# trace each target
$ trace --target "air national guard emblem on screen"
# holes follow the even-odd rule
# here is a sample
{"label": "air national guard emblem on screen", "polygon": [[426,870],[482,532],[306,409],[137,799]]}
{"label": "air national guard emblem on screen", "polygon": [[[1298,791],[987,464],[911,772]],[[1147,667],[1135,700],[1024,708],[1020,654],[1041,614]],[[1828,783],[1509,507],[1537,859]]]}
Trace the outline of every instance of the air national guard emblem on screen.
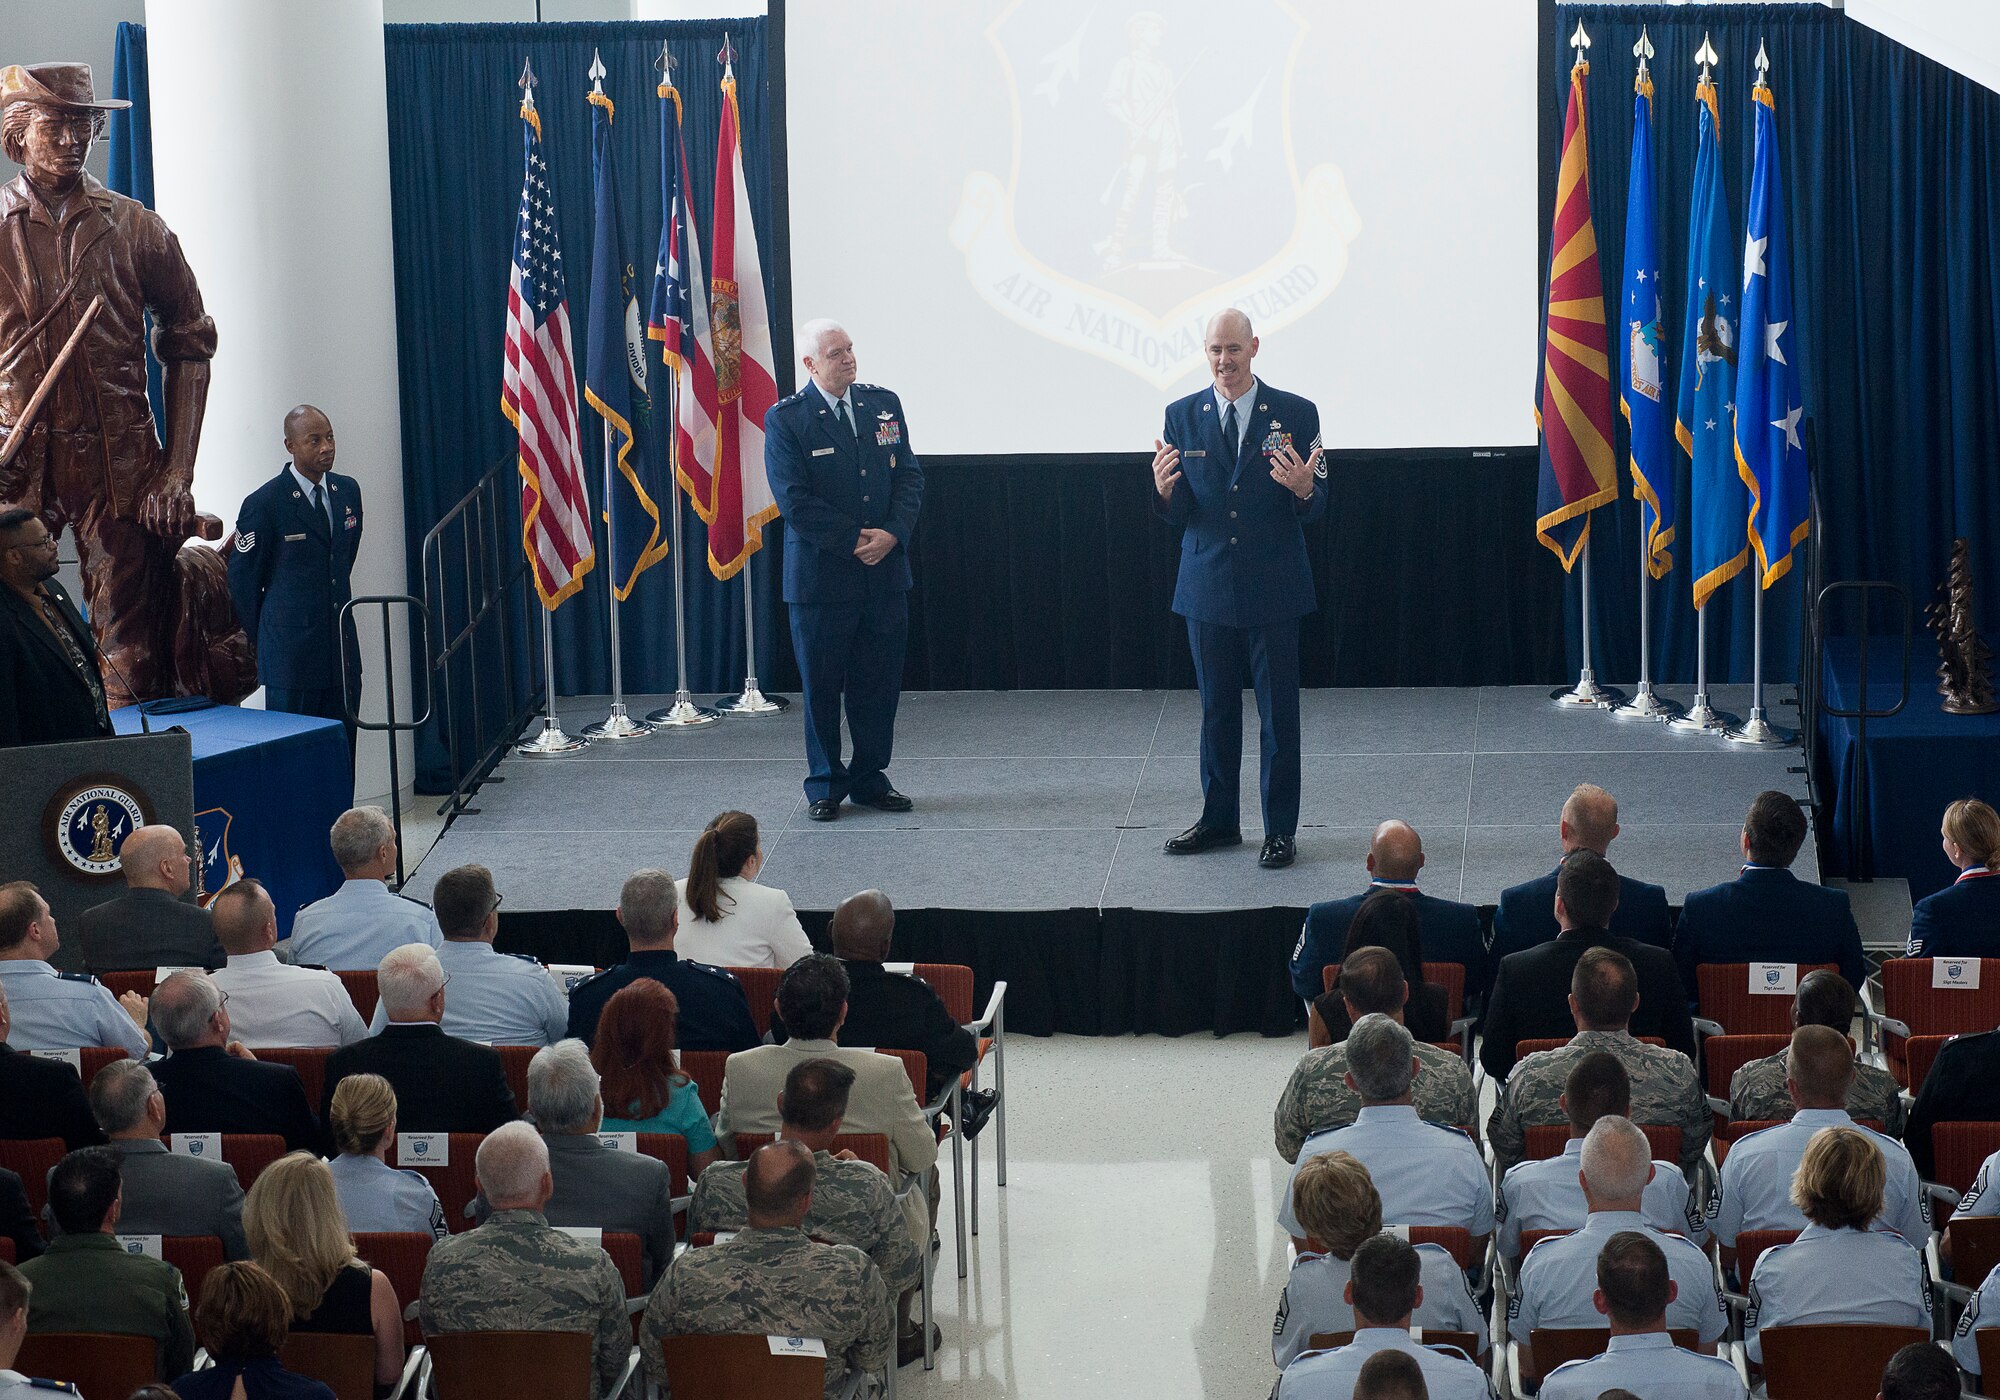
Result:
{"label": "air national guard emblem on screen", "polygon": [[230,850],[229,839],[232,814],[225,808],[218,807],[194,813],[195,838],[200,854],[194,866],[195,900],[206,909],[224,889],[244,878],[241,862]]}
{"label": "air national guard emblem on screen", "polygon": [[[1362,225],[1339,165],[1320,162],[1301,172],[1294,163],[1291,98],[1301,47],[1313,10],[1274,0],[1239,0],[1221,20],[1176,18],[1132,2],[1077,6],[1061,0],[1014,0],[986,31],[1010,101],[1014,147],[1006,175],[969,169],[951,232],[974,289],[997,311],[1038,335],[1107,360],[1161,389],[1202,370],[1204,321],[1221,305],[1242,307],[1266,336],[1298,320],[1335,291]],[[1230,42],[1217,43],[1219,21]]]}

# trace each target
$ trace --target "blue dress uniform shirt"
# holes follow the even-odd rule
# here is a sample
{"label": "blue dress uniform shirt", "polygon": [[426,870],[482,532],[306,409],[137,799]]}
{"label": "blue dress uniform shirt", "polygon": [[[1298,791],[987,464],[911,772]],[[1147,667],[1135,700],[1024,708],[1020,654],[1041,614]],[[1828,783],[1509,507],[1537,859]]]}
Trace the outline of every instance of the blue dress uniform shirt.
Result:
{"label": "blue dress uniform shirt", "polygon": [[336,635],[340,610],[351,598],[350,576],[363,532],[361,490],[355,478],[328,471],[323,478],[325,508],[315,513],[308,486],[289,465],[245,499],[237,518],[235,541],[228,563],[231,595],[244,626],[256,644],[259,680],[265,685],[286,690],[337,689],[342,685],[342,650],[347,653],[348,675],[357,685],[361,674],[358,643],[352,624]]}
{"label": "blue dress uniform shirt", "polygon": [[[446,1034],[493,1045],[547,1046],[566,1036],[569,1008],[557,981],[531,956],[500,953],[483,940],[446,940],[437,949],[441,966],[451,980],[442,1025]],[[369,1031],[378,1035],[387,1023],[386,1009],[379,1001]]]}
{"label": "blue dress uniform shirt", "polygon": [[1918,901],[1914,907],[1906,957],[2000,957],[2000,878],[1980,867],[1963,872],[1953,884]]}
{"label": "blue dress uniform shirt", "polygon": [[1373,880],[1364,893],[1311,905],[1290,962],[1293,990],[1308,1002],[1323,993],[1323,968],[1340,963],[1349,925],[1367,895],[1380,887],[1404,892],[1416,902],[1421,921],[1423,959],[1429,962],[1459,962],[1465,969],[1465,993],[1468,1000],[1485,985],[1487,955],[1480,931],[1477,907],[1421,893],[1414,882]]}
{"label": "blue dress uniform shirt", "polygon": [[1544,1378],[1539,1393],[1543,1400],[1596,1400],[1605,1390],[1620,1389],[1655,1400],[1747,1400],[1748,1392],[1734,1366],[1722,1357],[1705,1355],[1675,1346],[1668,1332],[1612,1336],[1607,1351],[1595,1357],[1563,1363]]}
{"label": "blue dress uniform shirt", "polygon": [[130,1057],[143,1060],[151,1051],[150,1037],[132,1021],[109,990],[86,974],[62,974],[40,959],[0,959],[0,988],[5,988],[12,1024],[6,1043],[20,1051],[105,1047],[121,1047]]}
{"label": "blue dress uniform shirt", "polygon": [[1980,1285],[1962,1312],[1956,1327],[1953,1344],[1953,1353],[1960,1367],[1976,1376],[1982,1372],[1975,1332],[2000,1325],[2000,1265],[1996,1265]]}
{"label": "blue dress uniform shirt", "polygon": [[1509,1334],[1516,1343],[1527,1345],[1535,1328],[1603,1328],[1606,1322],[1593,1305],[1599,1253],[1614,1234],[1627,1230],[1651,1237],[1665,1254],[1670,1278],[1678,1285],[1677,1295],[1666,1311],[1668,1327],[1694,1330],[1703,1344],[1717,1341],[1726,1329],[1727,1314],[1709,1256],[1690,1240],[1654,1229],[1640,1212],[1602,1211],[1589,1213],[1580,1231],[1540,1241],[1519,1265],[1518,1286],[1508,1304]]}
{"label": "blue dress uniform shirt", "polygon": [[[1553,910],[1558,872],[1553,872],[1503,890],[1495,911],[1488,965],[1490,978],[1506,955],[1555,939],[1561,931]],[[1668,901],[1663,887],[1620,874],[1620,898],[1606,931],[1669,949],[1672,941]]]}
{"label": "blue dress uniform shirt", "polygon": [[1418,1344],[1400,1327],[1360,1328],[1347,1346],[1305,1353],[1283,1370],[1274,1400],[1350,1400],[1363,1363],[1377,1351],[1396,1350],[1412,1355],[1418,1362],[1430,1400],[1491,1400],[1492,1392],[1486,1373],[1459,1353]]}
{"label": "blue dress uniform shirt", "polygon": [[[1502,1178],[1496,1220],[1500,1252],[1510,1260],[1519,1254],[1519,1241],[1523,1230],[1576,1230],[1584,1224],[1589,1212],[1580,1180],[1582,1138],[1571,1137],[1558,1157],[1517,1163]],[[1706,1233],[1705,1213],[1689,1183],[1676,1164],[1654,1160],[1655,1173],[1642,1192],[1641,1212],[1650,1228],[1685,1235],[1699,1245]]]}
{"label": "blue dress uniform shirt", "polygon": [[[1295,1258],[1273,1325],[1273,1360],[1282,1369],[1306,1350],[1310,1338],[1316,1334],[1354,1330],[1354,1313],[1343,1294],[1351,1276],[1351,1262],[1329,1254],[1303,1253]],[[1454,1258],[1439,1245],[1417,1244],[1423,1295],[1412,1317],[1412,1325],[1427,1331],[1471,1332],[1487,1350],[1486,1322]]]}
{"label": "blue dress uniform shirt", "polygon": [[[912,587],[907,548],[923,498],[924,474],[909,444],[907,423],[898,395],[875,384],[852,384],[846,397],[854,413],[854,433],[839,425],[825,395],[812,383],[772,407],[765,419],[767,477],[785,524],[783,592],[787,603],[860,603]],[[899,542],[876,566],[863,565],[852,553],[863,527],[888,530]]]}
{"label": "blue dress uniform shirt", "polygon": [[1952,1212],[1951,1219],[1990,1217],[2000,1214],[2000,1192],[1994,1191],[1996,1170],[2000,1170],[2000,1150],[1988,1156],[1981,1164],[1972,1184]]}
{"label": "blue dress uniform shirt", "polygon": [[1806,1226],[1796,1241],[1763,1251],[1748,1287],[1749,1306],[1744,1317],[1744,1342],[1750,1360],[1762,1362],[1760,1330],[1781,1326],[1853,1323],[1931,1327],[1929,1281],[1923,1253],[1899,1236],[1883,1230],[1830,1229],[1814,1224]]}
{"label": "blue dress uniform shirt", "polygon": [[287,946],[292,963],[321,966],[333,971],[375,969],[384,955],[394,948],[418,942],[440,949],[445,941],[433,912],[421,902],[394,893],[379,879],[349,879],[331,895],[305,906],[296,916]]}
{"label": "blue dress uniform shirt", "polygon": [[419,1172],[392,1167],[371,1154],[343,1153],[328,1161],[347,1228],[354,1233],[426,1233],[443,1240],[448,1232],[443,1208],[429,1181]]}
{"label": "blue dress uniform shirt", "polygon": [[1914,1164],[1903,1144],[1856,1123],[1843,1109],[1802,1109],[1788,1122],[1747,1135],[1733,1144],[1722,1167],[1717,1196],[1711,1207],[1711,1229],[1720,1244],[1733,1247],[1741,1230],[1802,1229],[1806,1219],[1790,1198],[1790,1186],[1812,1136],[1827,1127],[1850,1127],[1865,1135],[1883,1153],[1886,1175],[1883,1209],[1877,1224],[1902,1236],[1915,1248],[1922,1249],[1931,1234],[1927,1202]]}
{"label": "blue dress uniform shirt", "polygon": [[1866,963],[1847,893],[1800,881],[1789,869],[1745,865],[1738,880],[1688,894],[1676,929],[1674,950],[1684,988],[1692,1001],[1697,989],[1696,967],[1703,963],[1743,963],[1757,961],[1836,964],[1849,985],[1859,990],[1866,979]]}
{"label": "blue dress uniform shirt", "polygon": [[[1334,1151],[1346,1151],[1368,1168],[1382,1202],[1383,1224],[1466,1228],[1474,1239],[1492,1232],[1494,1211],[1489,1177],[1479,1149],[1458,1129],[1424,1122],[1410,1105],[1363,1105],[1353,1124],[1313,1134],[1303,1143],[1292,1175],[1312,1157]],[[1294,1210],[1292,1180],[1288,1180],[1279,1209],[1279,1223],[1294,1237],[1305,1237]]]}
{"label": "blue dress uniform shirt", "polygon": [[679,958],[673,950],[633,951],[625,962],[581,981],[571,990],[567,1035],[591,1043],[604,1006],[617,991],[644,977],[659,981],[675,994],[678,1005],[678,1049],[685,1051],[742,1051],[761,1044],[740,980],[728,970]]}

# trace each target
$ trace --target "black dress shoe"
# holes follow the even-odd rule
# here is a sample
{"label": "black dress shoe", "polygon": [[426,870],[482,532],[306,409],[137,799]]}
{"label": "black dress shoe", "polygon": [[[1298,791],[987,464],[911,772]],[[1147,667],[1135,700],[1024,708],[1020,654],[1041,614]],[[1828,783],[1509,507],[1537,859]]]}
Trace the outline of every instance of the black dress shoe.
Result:
{"label": "black dress shoe", "polygon": [[866,798],[850,795],[850,800],[859,805],[867,806],[883,812],[896,813],[910,812],[913,808],[913,801],[892,787],[871,798]]}
{"label": "black dress shoe", "polygon": [[1260,866],[1267,869],[1279,869],[1288,867],[1294,863],[1296,851],[1294,838],[1287,836],[1272,835],[1266,837],[1262,845],[1259,858]]}
{"label": "black dress shoe", "polygon": [[830,822],[838,819],[839,814],[840,800],[831,798],[823,798],[810,803],[807,812],[809,819],[818,822]]}
{"label": "black dress shoe", "polygon": [[1198,823],[1178,835],[1167,840],[1163,848],[1167,854],[1191,854],[1213,849],[1240,845],[1243,839],[1239,830],[1211,827]]}
{"label": "black dress shoe", "polygon": [[998,1104],[998,1093],[993,1090],[971,1091],[963,1095],[962,1124],[962,1136],[969,1140],[978,1136],[991,1119]]}
{"label": "black dress shoe", "polygon": [[[920,1324],[908,1330],[900,1332],[897,1339],[898,1349],[898,1367],[906,1366],[922,1360],[924,1356],[924,1334]],[[934,1324],[931,1329],[932,1349],[934,1353],[942,1344],[941,1328]]]}

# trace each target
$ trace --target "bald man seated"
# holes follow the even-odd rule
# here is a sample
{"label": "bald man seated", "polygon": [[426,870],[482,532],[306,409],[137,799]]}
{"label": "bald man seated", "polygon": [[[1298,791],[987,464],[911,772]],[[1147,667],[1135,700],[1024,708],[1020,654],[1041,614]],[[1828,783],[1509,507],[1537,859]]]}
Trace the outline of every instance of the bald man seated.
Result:
{"label": "bald man seated", "polygon": [[215,968],[225,959],[206,910],[186,899],[192,881],[192,861],[185,838],[172,826],[156,824],[135,828],[120,848],[120,865],[126,884],[125,893],[84,911],[79,922],[84,965],[91,973],[191,966]]}
{"label": "bald man seated", "polygon": [[1344,960],[1347,930],[1363,901],[1377,889],[1388,889],[1409,897],[1420,915],[1422,958],[1428,962],[1456,962],[1464,968],[1468,996],[1485,986],[1485,953],[1476,906],[1422,893],[1416,881],[1426,860],[1420,834],[1407,822],[1391,819],[1376,827],[1366,860],[1369,886],[1357,895],[1311,905],[1290,962],[1294,991],[1308,1003],[1323,993],[1323,969]]}
{"label": "bald man seated", "polygon": [[[1555,939],[1560,931],[1553,909],[1558,874],[1554,871],[1503,890],[1495,913],[1488,967],[1490,979],[1506,956]],[[1582,849],[1606,857],[1610,845],[1620,832],[1616,797],[1596,784],[1584,783],[1575,788],[1561,809],[1557,833],[1561,856]],[[1619,872],[1620,893],[1608,932],[1669,949],[1672,937],[1667,897],[1663,888]]]}
{"label": "bald man seated", "polygon": [[328,416],[317,407],[302,403],[286,414],[282,438],[291,462],[243,501],[228,562],[231,595],[244,628],[256,642],[259,679],[266,689],[265,709],[340,720],[346,727],[351,762],[356,734],[348,715],[360,703],[361,659],[352,620],[341,622],[341,610],[351,597],[350,577],[363,535],[362,489],[354,478],[333,472],[336,439]]}

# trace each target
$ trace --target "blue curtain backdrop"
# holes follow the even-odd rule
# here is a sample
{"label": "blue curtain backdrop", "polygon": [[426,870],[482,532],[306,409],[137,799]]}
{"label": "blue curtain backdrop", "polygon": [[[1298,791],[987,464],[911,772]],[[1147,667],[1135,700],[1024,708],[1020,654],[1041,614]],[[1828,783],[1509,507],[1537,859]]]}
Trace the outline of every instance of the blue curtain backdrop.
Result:
{"label": "blue curtain backdrop", "polygon": [[[131,108],[112,113],[107,124],[107,186],[151,208],[154,203],[149,77],[145,26],[129,22],[119,22],[115,34],[111,96],[132,102]],[[161,366],[148,348],[148,394],[156,422],[165,421]]]}
{"label": "blue curtain backdrop", "polygon": [[[1588,115],[1591,193],[1607,307],[1620,297],[1636,42],[1644,25],[1654,46],[1654,153],[1669,346],[1679,346],[1695,131],[1693,55],[1707,33],[1715,45],[1731,223],[1739,260],[1753,160],[1752,80],[1760,40],[1770,56],[1790,231],[1794,304],[1821,517],[1816,530],[1825,580],[1883,578],[1904,584],[1920,610],[1943,574],[1953,534],[1969,535],[1991,622],[2000,573],[1993,453],[2000,436],[2000,303],[1994,234],[2000,229],[2000,96],[1837,13],[1814,5],[1653,5],[1545,5],[1542,141],[1542,228],[1545,241],[1571,53],[1567,41],[1580,20],[1592,41]],[[1599,674],[1621,679],[1636,673],[1638,506],[1631,496],[1622,415],[1618,418],[1621,500],[1596,514],[1593,613]],[[1711,675],[1749,678],[1752,574],[1748,569],[1710,602]],[[1694,618],[1684,542],[1665,586],[1664,648],[1656,647],[1656,675],[1681,681],[1693,676]],[[1766,595],[1766,675],[1795,676],[1804,578],[1798,567]],[[1573,655],[1578,597],[1572,584],[1568,607]],[[1683,502],[1688,481],[1685,454],[1676,454]]]}

